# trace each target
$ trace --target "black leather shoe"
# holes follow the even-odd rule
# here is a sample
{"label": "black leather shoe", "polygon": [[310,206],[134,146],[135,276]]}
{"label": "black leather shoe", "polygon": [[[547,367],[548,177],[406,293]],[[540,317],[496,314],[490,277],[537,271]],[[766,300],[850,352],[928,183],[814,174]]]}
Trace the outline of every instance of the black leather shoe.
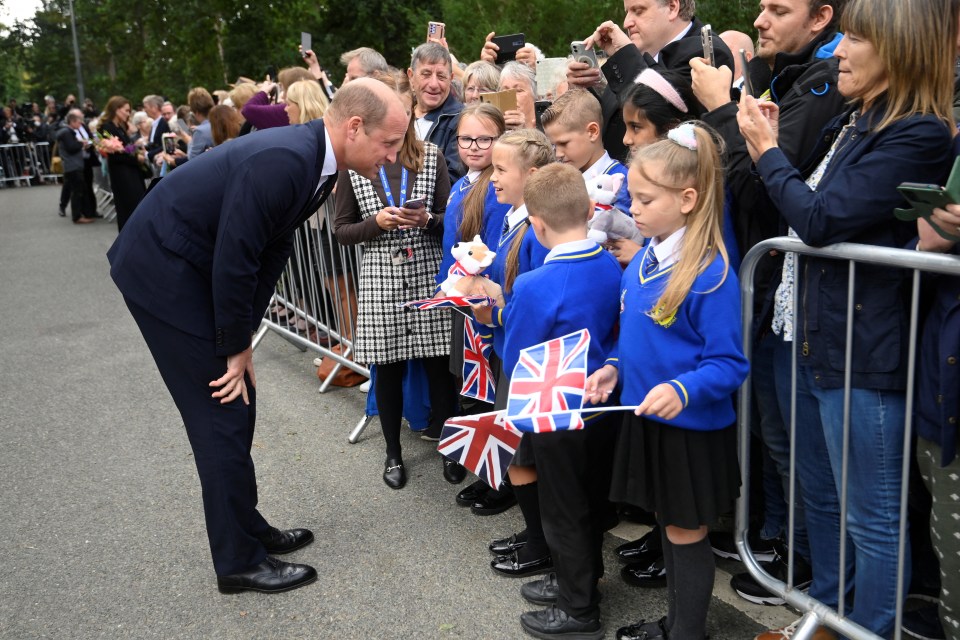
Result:
{"label": "black leather shoe", "polygon": [[662,544],[661,531],[659,527],[654,527],[652,530],[637,540],[622,544],[616,548],[616,552],[619,559],[623,562],[633,562],[650,564],[662,555]]}
{"label": "black leather shoe", "polygon": [[384,482],[392,489],[400,489],[404,487],[407,479],[405,470],[401,458],[387,458],[385,462],[385,467],[383,475]]}
{"label": "black leather shoe", "polygon": [[662,587],[666,585],[666,571],[664,561],[662,556],[650,564],[642,563],[631,563],[624,566],[621,570],[621,577],[628,584],[641,587]]}
{"label": "black leather shoe", "polygon": [[272,555],[276,555],[285,554],[301,548],[313,542],[315,537],[310,530],[302,528],[283,530],[271,527],[270,531],[264,536],[260,537],[260,541],[264,544],[268,553]]}
{"label": "black leather shoe", "polygon": [[601,640],[605,632],[598,616],[587,619],[574,618],[555,606],[551,606],[544,610],[527,612],[520,615],[521,625],[526,632],[535,637],[548,639],[561,637],[566,639],[585,640]]}
{"label": "black leather shoe", "polygon": [[490,552],[497,556],[510,555],[525,546],[527,541],[525,532],[518,534],[513,534],[506,538],[495,539],[489,545]]}
{"label": "black leather shoe", "polygon": [[486,516],[487,515],[495,515],[503,512],[517,504],[516,498],[512,490],[506,491],[490,491],[471,506],[471,512],[476,515]]}
{"label": "black leather shoe", "polygon": [[509,577],[521,577],[545,573],[553,569],[552,557],[548,556],[525,562],[520,562],[517,553],[515,552],[511,554],[497,557],[491,561],[491,567],[497,573]]}
{"label": "black leather shoe", "polygon": [[443,476],[446,481],[452,484],[459,484],[465,479],[467,471],[463,466],[458,463],[445,458],[443,460]]}
{"label": "black leather shoe", "polygon": [[481,500],[491,489],[484,481],[478,480],[459,492],[456,497],[456,503],[461,506],[468,507]]}
{"label": "black leather shoe", "polygon": [[559,588],[555,572],[549,572],[542,578],[522,585],[520,591],[523,598],[534,604],[546,606],[556,604],[559,594]]}
{"label": "black leather shoe", "polygon": [[221,593],[230,594],[246,591],[255,591],[265,593],[277,593],[295,589],[315,581],[317,577],[317,571],[312,567],[307,565],[288,563],[269,556],[265,560],[251,569],[245,572],[224,576],[217,576],[218,589]]}
{"label": "black leather shoe", "polygon": [[648,622],[642,619],[634,624],[619,628],[616,633],[617,640],[655,640],[667,638],[666,621],[665,616],[656,621]]}

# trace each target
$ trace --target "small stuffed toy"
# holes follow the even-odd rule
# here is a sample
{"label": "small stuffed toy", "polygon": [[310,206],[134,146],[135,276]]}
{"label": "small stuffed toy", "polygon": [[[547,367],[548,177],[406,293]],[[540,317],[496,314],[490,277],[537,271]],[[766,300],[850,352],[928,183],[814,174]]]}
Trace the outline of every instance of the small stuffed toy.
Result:
{"label": "small stuffed toy", "polygon": [[585,180],[587,191],[590,198],[594,203],[597,210],[608,210],[612,209],[618,193],[622,187],[625,175],[617,173],[615,174],[601,174]]}
{"label": "small stuffed toy", "polygon": [[609,240],[625,238],[641,245],[646,241],[636,227],[631,217],[613,206],[624,179],[623,174],[602,174],[586,180],[587,191],[595,205],[593,217],[588,222],[588,237],[598,243],[603,244]]}
{"label": "small stuffed toy", "polygon": [[496,253],[490,250],[477,234],[472,241],[466,242],[461,241],[453,245],[451,253],[455,260],[454,265],[449,269],[447,277],[440,286],[441,292],[447,296],[484,294],[483,277],[479,276],[482,271],[493,263]]}

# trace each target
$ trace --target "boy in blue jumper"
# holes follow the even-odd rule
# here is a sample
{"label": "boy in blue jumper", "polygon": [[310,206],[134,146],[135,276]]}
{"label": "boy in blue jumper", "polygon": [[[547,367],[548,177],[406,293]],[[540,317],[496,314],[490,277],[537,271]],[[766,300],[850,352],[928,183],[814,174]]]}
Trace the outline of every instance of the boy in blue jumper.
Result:
{"label": "boy in blue jumper", "polygon": [[[615,345],[621,271],[616,259],[587,237],[587,220],[591,207],[584,182],[574,167],[554,163],[529,176],[523,194],[535,236],[549,251],[543,265],[516,278],[511,299],[501,313],[505,329],[504,370],[511,373],[519,357],[519,350],[586,328],[592,336],[587,360],[590,373],[600,368],[609,349]],[[606,413],[585,417],[585,429],[528,435],[536,469],[543,528],[556,572],[522,587],[521,594],[534,604],[551,605],[546,609],[522,614],[522,627],[535,637],[548,638],[573,634],[582,638],[602,638],[603,630],[599,615],[597,583],[603,572],[601,550],[603,533],[617,521],[607,497],[617,419],[605,420]]]}
{"label": "boy in blue jumper", "polygon": [[586,182],[602,174],[614,175],[619,174],[623,176],[623,182],[612,205],[627,215],[631,204],[627,184],[627,167],[610,156],[604,148],[601,133],[603,119],[600,102],[590,92],[580,89],[571,89],[560,96],[541,116],[544,132],[554,146],[558,162],[570,164],[580,172]]}

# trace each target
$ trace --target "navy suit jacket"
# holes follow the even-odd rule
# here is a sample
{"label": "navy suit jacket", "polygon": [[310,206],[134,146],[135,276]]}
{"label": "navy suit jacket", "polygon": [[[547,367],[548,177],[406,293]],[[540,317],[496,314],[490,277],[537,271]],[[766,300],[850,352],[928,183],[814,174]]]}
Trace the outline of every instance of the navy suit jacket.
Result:
{"label": "navy suit jacket", "polygon": [[169,124],[164,116],[160,115],[157,126],[146,147],[148,160],[152,163],[156,155],[161,152],[163,148],[162,141],[163,134],[170,132]]}
{"label": "navy suit jacket", "polygon": [[232,355],[247,349],[293,248],[293,232],[317,209],[334,185],[336,174],[317,192],[326,150],[323,121],[318,119],[309,123],[266,130],[229,141],[190,161],[161,180],[143,199],[108,252],[112,278],[125,297],[159,319],[187,333],[216,341],[216,356]]}

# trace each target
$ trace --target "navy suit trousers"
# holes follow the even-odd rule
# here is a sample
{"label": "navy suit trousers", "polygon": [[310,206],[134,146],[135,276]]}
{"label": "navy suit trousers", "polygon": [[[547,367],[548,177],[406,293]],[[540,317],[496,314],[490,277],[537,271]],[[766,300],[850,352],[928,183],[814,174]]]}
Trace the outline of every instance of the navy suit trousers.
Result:
{"label": "navy suit trousers", "polygon": [[188,334],[158,319],[125,297],[127,304],[153,356],[162,377],[182,417],[194,456],[201,484],[207,531],[216,574],[223,576],[244,571],[263,561],[267,554],[259,538],[268,531],[269,525],[257,510],[257,485],[251,449],[255,425],[256,394],[248,377],[247,384],[250,405],[245,405],[241,397],[226,405],[210,395],[216,390],[208,386],[210,382],[219,378],[226,372],[226,358],[215,356],[215,342]]}

